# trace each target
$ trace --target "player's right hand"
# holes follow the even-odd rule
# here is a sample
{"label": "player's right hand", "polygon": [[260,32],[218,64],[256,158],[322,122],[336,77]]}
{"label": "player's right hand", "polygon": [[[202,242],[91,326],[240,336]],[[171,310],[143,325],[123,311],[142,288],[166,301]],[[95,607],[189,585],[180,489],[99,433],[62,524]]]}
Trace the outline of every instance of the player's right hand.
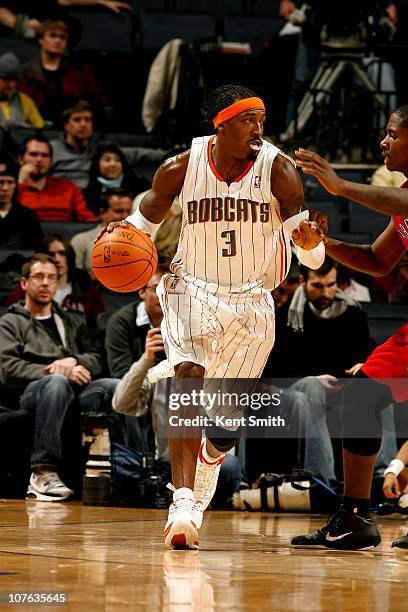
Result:
{"label": "player's right hand", "polygon": [[303,173],[316,177],[325,189],[332,195],[339,196],[343,194],[344,181],[336,173],[331,166],[326,160],[316,153],[302,148],[300,148],[295,151],[296,161],[296,166],[302,168]]}
{"label": "player's right hand", "polygon": [[402,495],[399,488],[398,477],[391,473],[389,473],[384,477],[383,490],[385,497],[390,498],[398,498]]}
{"label": "player's right hand", "polygon": [[148,361],[153,363],[156,357],[157,353],[164,351],[164,345],[162,337],[160,328],[153,328],[148,331],[146,338],[145,349],[145,356]]}
{"label": "player's right hand", "polygon": [[132,225],[124,220],[120,221],[114,221],[105,226],[100,229],[95,239],[94,238],[94,243],[98,242],[105,232],[109,232],[108,233],[112,232],[115,228],[120,226],[124,228],[133,227]]}

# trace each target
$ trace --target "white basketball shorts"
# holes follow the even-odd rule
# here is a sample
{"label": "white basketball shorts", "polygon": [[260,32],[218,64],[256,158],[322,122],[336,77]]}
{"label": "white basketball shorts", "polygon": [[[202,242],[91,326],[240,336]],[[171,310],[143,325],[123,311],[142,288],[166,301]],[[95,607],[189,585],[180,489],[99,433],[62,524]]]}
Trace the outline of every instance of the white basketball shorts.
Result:
{"label": "white basketball shorts", "polygon": [[181,362],[191,362],[203,366],[206,379],[241,378],[260,378],[274,342],[275,332],[274,301],[270,294],[239,296],[232,294],[228,297],[209,294],[202,289],[171,274],[163,275],[157,291],[164,314],[161,329],[168,359],[149,371],[149,379],[153,381],[174,375],[174,367]]}

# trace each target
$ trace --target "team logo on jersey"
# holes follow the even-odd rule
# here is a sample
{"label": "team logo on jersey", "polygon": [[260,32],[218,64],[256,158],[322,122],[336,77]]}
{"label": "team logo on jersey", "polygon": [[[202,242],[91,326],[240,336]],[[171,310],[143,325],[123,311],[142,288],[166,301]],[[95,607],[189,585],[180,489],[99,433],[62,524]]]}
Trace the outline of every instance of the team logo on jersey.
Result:
{"label": "team logo on jersey", "polygon": [[260,175],[256,175],[254,179],[254,187],[256,188],[260,188],[261,186],[261,177]]}
{"label": "team logo on jersey", "polygon": [[188,218],[188,224],[211,222],[235,222],[270,223],[270,204],[267,202],[260,202],[245,198],[237,198],[228,196],[224,197],[201,198],[200,200],[192,200],[187,202]]}

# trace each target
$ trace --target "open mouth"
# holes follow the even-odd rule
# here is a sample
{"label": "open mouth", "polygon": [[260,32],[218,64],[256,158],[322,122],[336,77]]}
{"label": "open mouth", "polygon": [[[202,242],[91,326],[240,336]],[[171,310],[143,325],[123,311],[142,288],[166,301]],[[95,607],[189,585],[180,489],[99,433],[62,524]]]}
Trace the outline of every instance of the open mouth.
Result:
{"label": "open mouth", "polygon": [[259,151],[261,149],[262,143],[260,140],[255,140],[250,142],[250,146],[251,150],[255,151]]}

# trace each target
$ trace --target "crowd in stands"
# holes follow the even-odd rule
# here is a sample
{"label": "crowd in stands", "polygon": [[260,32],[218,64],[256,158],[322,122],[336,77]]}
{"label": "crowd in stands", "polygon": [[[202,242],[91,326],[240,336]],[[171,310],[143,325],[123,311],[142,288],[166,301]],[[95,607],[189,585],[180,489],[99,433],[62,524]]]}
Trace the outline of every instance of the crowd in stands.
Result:
{"label": "crowd in stands", "polygon": [[[64,423],[72,413],[118,413],[124,441],[138,453],[157,451],[158,459],[168,463],[167,441],[157,435],[167,416],[165,383],[150,384],[146,373],[165,354],[160,332],[162,313],[155,289],[175,253],[181,226],[181,211],[177,199],[155,239],[161,263],[148,284],[135,295],[118,295],[105,289],[94,279],[91,263],[92,243],[103,225],[123,219],[135,210],[151,182],[134,170],[143,158],[157,168],[165,150],[122,146],[105,133],[94,129],[106,125],[107,96],[89,65],[70,56],[71,40],[78,36],[78,24],[66,17],[65,7],[102,8],[113,13],[130,12],[132,5],[114,0],[52,0],[41,2],[0,3],[0,35],[37,39],[38,48],[31,60],[23,65],[13,52],[0,53],[0,392],[0,414],[21,410],[29,417],[24,426],[32,426],[32,446],[27,498],[43,501],[63,501],[80,493],[71,482],[65,459]],[[298,435],[305,443],[293,459],[293,467],[309,469],[332,486],[340,477],[324,408],[329,397],[332,407],[341,405],[342,379],[355,374],[374,346],[369,320],[362,304],[369,302],[408,304],[408,254],[388,277],[371,280],[340,266],[327,257],[321,269],[313,271],[295,264],[282,285],[274,293],[276,308],[276,343],[264,371],[264,378],[292,379],[287,409],[293,415],[302,409]],[[231,454],[223,464],[214,506],[226,506],[235,491],[246,485],[245,449],[241,444],[237,456]],[[390,433],[377,464],[379,474],[396,453],[395,434]],[[373,177],[373,184],[401,184],[405,177],[388,177],[381,168]],[[392,431],[392,405],[383,415]],[[13,140],[14,128],[25,128],[24,137]],[[61,132],[49,139],[44,131],[51,127]],[[70,429],[68,444],[78,444]],[[4,475],[0,470],[0,495]],[[293,4],[282,0],[282,9]],[[265,469],[260,460],[259,474]]]}

